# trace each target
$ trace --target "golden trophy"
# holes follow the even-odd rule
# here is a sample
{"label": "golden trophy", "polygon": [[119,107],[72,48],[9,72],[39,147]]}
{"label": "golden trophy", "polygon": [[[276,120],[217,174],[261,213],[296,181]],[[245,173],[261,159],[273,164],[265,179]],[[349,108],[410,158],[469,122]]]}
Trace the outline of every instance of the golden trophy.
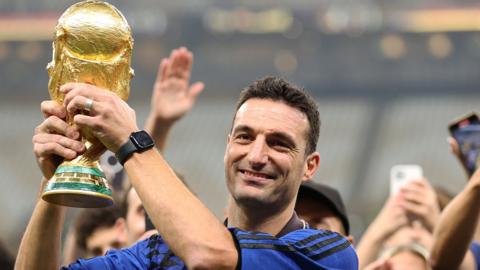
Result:
{"label": "golden trophy", "polygon": [[[89,0],[77,3],[68,8],[61,16],[58,22],[53,43],[53,59],[47,66],[48,73],[50,78],[48,86],[50,97],[62,105],[65,96],[59,90],[60,86],[69,82],[79,82],[91,84],[114,92],[125,101],[129,95],[129,83],[134,74],[130,66],[133,41],[130,28],[122,13],[110,4],[100,1]],[[83,154],[72,160],[65,160],[56,170],[54,175],[48,182],[42,196],[45,201],[66,206],[88,208],[110,206],[113,202],[112,193],[107,183],[106,177],[99,165],[99,157],[106,149],[99,140],[94,137],[92,131],[88,129],[80,129],[82,139],[86,146],[86,150]],[[67,123],[73,124],[72,120],[67,116]]]}

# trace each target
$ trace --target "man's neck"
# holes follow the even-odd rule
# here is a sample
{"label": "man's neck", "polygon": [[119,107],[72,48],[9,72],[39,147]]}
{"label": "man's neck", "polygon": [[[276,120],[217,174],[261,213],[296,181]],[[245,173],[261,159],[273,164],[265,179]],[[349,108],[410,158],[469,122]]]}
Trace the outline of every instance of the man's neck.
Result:
{"label": "man's neck", "polygon": [[228,209],[228,225],[234,227],[247,231],[261,232],[268,233],[275,236],[280,232],[292,217],[294,210],[294,204],[289,205],[282,210],[278,211],[259,211],[260,207],[253,209],[246,207],[242,207],[236,204],[232,198],[230,197]]}

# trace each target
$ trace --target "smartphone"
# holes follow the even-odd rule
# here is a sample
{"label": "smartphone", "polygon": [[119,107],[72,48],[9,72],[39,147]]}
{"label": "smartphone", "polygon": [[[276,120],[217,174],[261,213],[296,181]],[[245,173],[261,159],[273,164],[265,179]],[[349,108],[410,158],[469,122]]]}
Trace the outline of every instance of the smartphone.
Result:
{"label": "smartphone", "polygon": [[478,116],[475,112],[471,112],[457,120],[449,125],[449,130],[452,137],[457,141],[459,147],[461,159],[470,177],[473,174],[480,164],[480,120]]}
{"label": "smartphone", "polygon": [[423,177],[423,171],[420,165],[396,165],[391,168],[390,175],[390,195],[392,196],[398,193],[401,188],[402,187],[410,182],[418,179]]}

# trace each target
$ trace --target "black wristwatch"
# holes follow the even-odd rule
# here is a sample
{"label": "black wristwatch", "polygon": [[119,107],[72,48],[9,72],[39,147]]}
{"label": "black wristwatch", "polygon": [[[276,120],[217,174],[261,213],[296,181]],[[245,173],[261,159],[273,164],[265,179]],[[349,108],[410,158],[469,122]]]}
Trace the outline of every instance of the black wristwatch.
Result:
{"label": "black wristwatch", "polygon": [[137,152],[138,153],[148,150],[154,146],[154,142],[150,135],[146,131],[142,130],[140,131],[131,133],[128,141],[123,145],[119,149],[116,154],[116,158],[120,163],[123,166],[126,161],[130,157],[131,157],[133,153]]}

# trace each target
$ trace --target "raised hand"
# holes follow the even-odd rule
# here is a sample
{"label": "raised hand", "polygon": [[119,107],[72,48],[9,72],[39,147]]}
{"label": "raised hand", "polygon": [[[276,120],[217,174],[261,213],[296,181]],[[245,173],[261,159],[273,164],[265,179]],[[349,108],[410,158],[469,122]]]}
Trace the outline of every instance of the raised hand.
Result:
{"label": "raised hand", "polygon": [[153,90],[151,102],[151,115],[158,121],[170,123],[176,121],[187,113],[192,107],[195,102],[197,97],[202,91],[204,87],[203,83],[199,82],[189,85],[190,78],[193,61],[193,54],[184,47],[172,51],[170,57],[162,60],[160,64]]}
{"label": "raised hand", "polygon": [[146,122],[145,128],[152,136],[156,141],[158,145],[161,149],[166,139],[166,134],[173,124],[191,110],[195,102],[197,97],[204,90],[204,84],[199,82],[189,85],[190,78],[193,61],[193,54],[184,47],[172,51],[169,57],[162,60],[159,67],[156,81],[153,88],[151,103],[151,110]]}
{"label": "raised hand", "polygon": [[65,122],[66,112],[65,108],[61,105],[54,101],[49,100],[41,103],[41,110],[45,118],[45,119],[40,125],[35,128],[35,133],[32,139],[33,148],[39,168],[41,169],[43,175],[46,179],[50,179],[53,175],[56,169],[63,159],[67,159],[69,160],[74,158],[85,150],[85,146],[80,140],[80,135],[78,131],[75,127],[69,125]]}
{"label": "raised hand", "polygon": [[435,191],[426,179],[421,179],[414,181],[412,181],[400,189],[399,195],[400,199],[400,204],[414,220],[419,220],[428,231],[432,232],[436,223],[438,222],[440,215],[440,209]]}

